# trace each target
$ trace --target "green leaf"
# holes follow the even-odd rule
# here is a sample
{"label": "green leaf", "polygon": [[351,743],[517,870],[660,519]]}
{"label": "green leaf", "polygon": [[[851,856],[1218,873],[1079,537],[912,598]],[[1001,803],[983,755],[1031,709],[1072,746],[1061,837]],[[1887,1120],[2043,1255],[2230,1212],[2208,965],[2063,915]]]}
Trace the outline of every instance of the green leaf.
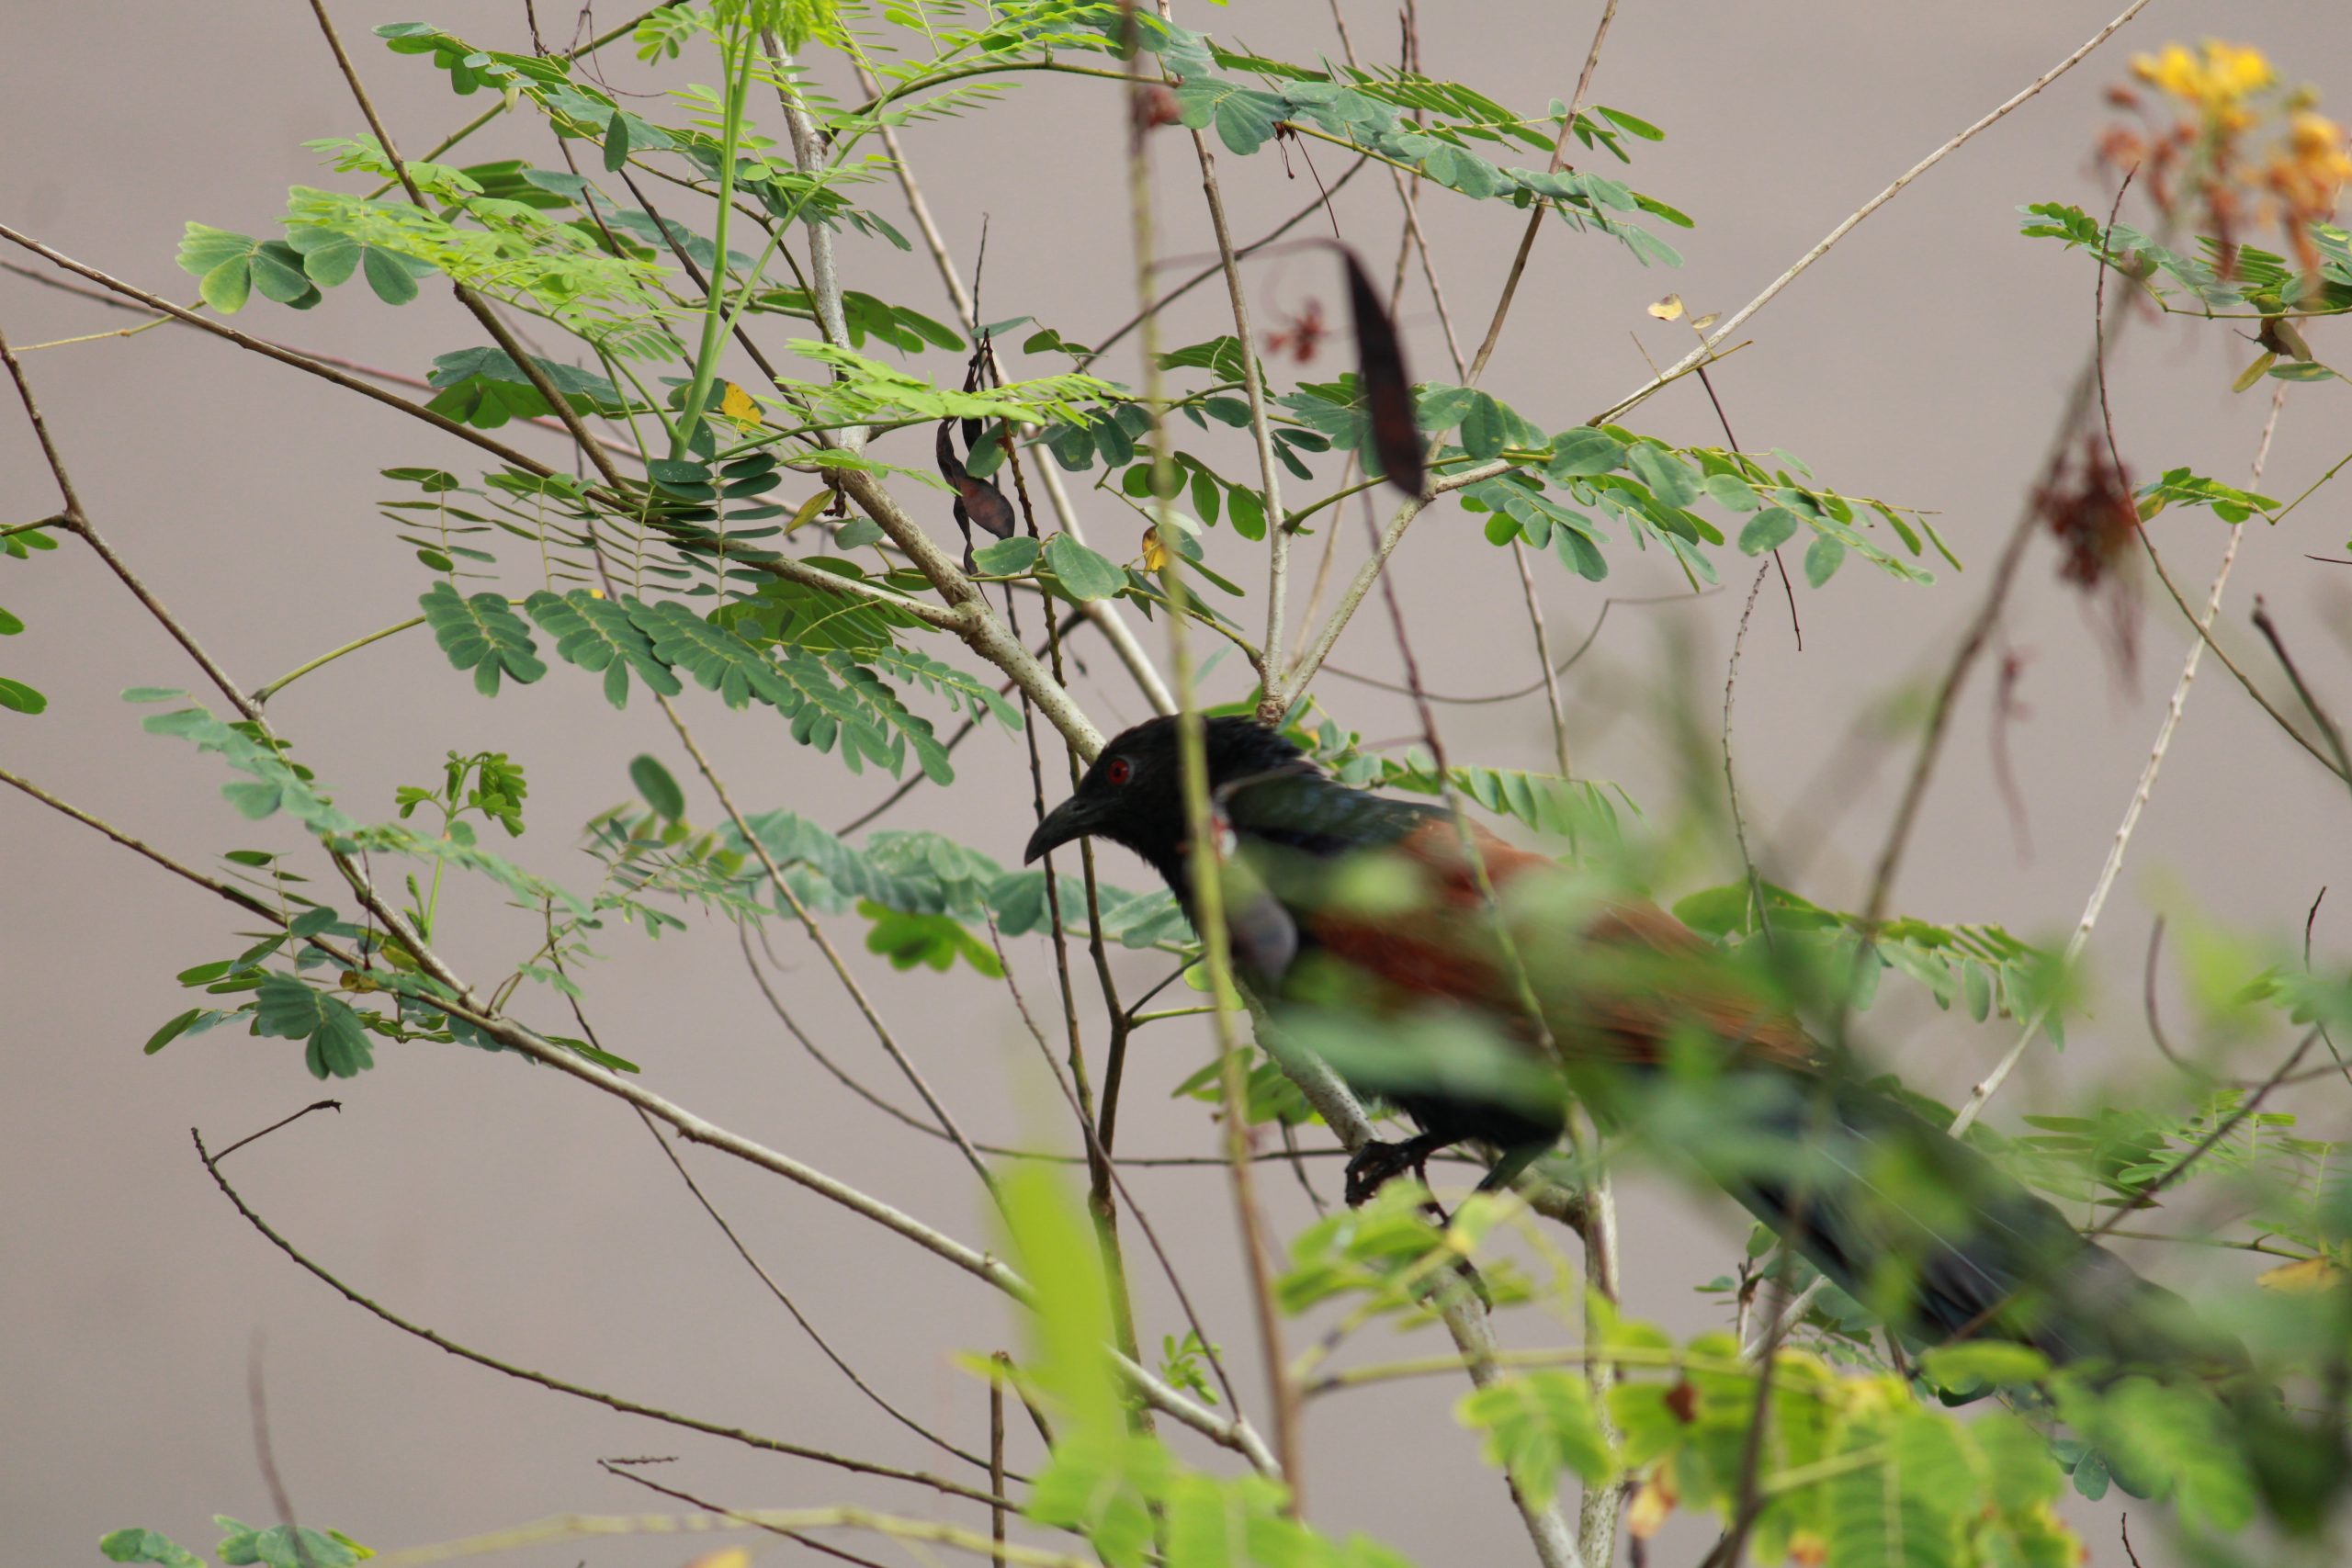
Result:
{"label": "green leaf", "polygon": [[873,922],[865,943],[868,951],[886,956],[894,969],[904,972],[921,964],[941,973],[949,970],[958,957],[990,980],[1003,978],[1003,968],[992,948],[974,936],[965,925],[950,916],[903,912],[869,900],[859,903],[858,911]]}
{"label": "green leaf", "polygon": [[372,1066],[372,1044],[357,1013],[342,1000],[292,976],[274,973],[264,976],[256,993],[254,1032],[261,1036],[307,1040],[306,1061],[314,1078],[352,1077]]}
{"label": "green leaf", "polygon": [[1472,457],[1483,462],[1492,460],[1501,453],[1507,443],[1507,423],[1502,407],[1492,396],[1482,391],[1475,391],[1461,418],[1459,433],[1464,448]]}
{"label": "green leaf", "polygon": [[241,257],[222,262],[203,275],[199,281],[199,295],[205,303],[224,315],[237,313],[248,300],[251,288],[251,274],[248,262]]}
{"label": "green leaf", "polygon": [[1595,105],[1595,111],[1617,126],[1644,140],[1661,142],[1665,138],[1665,132],[1654,125],[1625,112],[1604,106]]}
{"label": "green leaf", "polygon": [[259,241],[251,236],[188,222],[176,258],[180,266],[199,278],[199,292],[204,301],[224,315],[240,310],[256,287],[269,299],[302,310],[317,304],[321,295],[306,270],[304,257],[286,240]]}
{"label": "green leaf", "polygon": [[1180,113],[1186,127],[1198,130],[1213,123],[1227,148],[1238,155],[1250,155],[1271,138],[1287,106],[1281,96],[1208,77],[1186,80],[1177,90]]}
{"label": "green leaf", "polygon": [[592,672],[603,671],[605,697],[616,709],[626,707],[631,670],[651,689],[664,695],[676,695],[683,688],[671,669],[655,656],[651,644],[630,619],[625,607],[587,590],[575,590],[562,596],[542,589],[529,596],[525,606],[534,621],[557,639],[556,653],[566,661]]}
{"label": "green leaf", "polygon": [[1127,585],[1125,573],[1114,562],[1064,532],[1049,537],[1044,547],[1045,560],[1063,588],[1073,597],[1081,600],[1096,600],[1113,597]]}
{"label": "green leaf", "polygon": [[[500,348],[485,344],[437,355],[426,378],[437,394],[427,406],[434,412],[480,429],[494,429],[513,420],[543,417],[553,412],[522,368]],[[607,378],[534,355],[531,362],[577,412],[618,416],[638,407],[623,397]],[[662,463],[648,465],[657,480],[662,479]]]}
{"label": "green leaf", "polygon": [[974,564],[980,572],[989,575],[1015,575],[1028,571],[1035,565],[1042,550],[1038,541],[1026,536],[1014,536],[979,547],[974,551]]}
{"label": "green leaf", "polygon": [[[910,613],[871,600],[836,593],[793,580],[778,578],[763,582],[756,592],[715,611],[712,620],[749,638],[821,651],[846,649],[861,657],[894,647],[894,629],[920,625]],[[854,581],[870,581],[855,563],[836,557],[803,557],[803,564]]]}
{"label": "green leaf", "polygon": [[1628,453],[1629,465],[1662,502],[1679,511],[1694,505],[1701,494],[1697,481],[1687,466],[1671,452],[1664,448],[1645,444],[1633,446]]}
{"label": "green leaf", "polygon": [[[141,723],[145,731],[188,739],[203,750],[219,752],[233,766],[267,787],[248,796],[235,795],[236,784],[224,791],[250,816],[283,807],[317,833],[348,833],[358,826],[311,786],[309,771],[285,760],[279,744],[264,744],[252,726],[226,724],[198,705],[151,716]],[[144,701],[165,697],[185,700],[187,694],[133,688],[125,698]]]}
{"label": "green leaf", "polygon": [[301,229],[289,235],[288,244],[300,254],[303,270],[312,282],[322,288],[341,286],[358,268],[366,247],[349,235],[323,229]]}
{"label": "green leaf", "polygon": [[205,303],[223,314],[232,314],[242,308],[249,296],[251,279],[248,260],[259,243],[253,237],[189,221],[176,255],[179,266],[199,278],[199,292]]}
{"label": "green leaf", "polygon": [[1483,1456],[1488,1463],[1507,1472],[1523,1496],[1550,1496],[1563,1470],[1571,1469],[1589,1483],[1606,1481],[1613,1470],[1612,1455],[1586,1384],[1577,1373],[1546,1371],[1504,1380],[1464,1396],[1455,1411],[1463,1424],[1485,1434]]}
{"label": "green leaf", "polygon": [[418,297],[419,287],[410,268],[401,258],[391,253],[372,246],[366,248],[362,265],[365,276],[370,288],[381,301],[393,306],[403,305]]}
{"label": "green leaf", "polygon": [[1546,473],[1555,480],[1609,473],[1625,465],[1627,445],[1606,431],[1591,427],[1577,427],[1555,437],[1552,457],[1546,465]]}
{"label": "green leaf", "polygon": [[315,288],[302,268],[300,256],[279,240],[259,244],[248,263],[254,286],[267,298],[279,303],[295,304],[306,295],[315,295]]}
{"label": "green leaf", "polygon": [[1056,1450],[1077,1450],[1114,1441],[1125,1434],[1125,1406],[1105,1350],[1115,1342],[1094,1229],[1070,1183],[1057,1170],[1035,1162],[1013,1162],[1001,1174],[1003,1235],[1016,1266],[1035,1290],[1036,1311],[1023,1315],[1028,1348],[1023,1368],[1061,1434]]}
{"label": "green leaf", "polygon": [[257,1563],[263,1568],[353,1568],[364,1551],[338,1532],[321,1532],[306,1527],[275,1526],[257,1530],[228,1517],[215,1517],[224,1534],[216,1550],[223,1564],[234,1568]]}
{"label": "green leaf", "polygon": [[[149,1038],[142,1048],[142,1054],[152,1055],[162,1050],[188,1028],[205,1010],[196,1007],[187,1010],[164,1023]],[[117,1559],[129,1562],[134,1559]]]}
{"label": "green leaf", "polygon": [[1782,507],[1773,506],[1758,513],[1743,528],[1738,538],[1738,548],[1748,556],[1759,556],[1770,552],[1789,540],[1796,532],[1801,521],[1797,514]]}
{"label": "green leaf", "polygon": [[205,1568],[204,1561],[191,1551],[156,1532],[142,1529],[126,1529],[113,1531],[103,1537],[99,1544],[102,1554],[111,1561],[119,1562],[145,1562],[160,1564],[164,1568]]}
{"label": "green leaf", "polygon": [[2047,1358],[2030,1347],[1996,1341],[1974,1341],[1931,1348],[1922,1353],[1921,1361],[1928,1373],[1946,1387],[1959,1391],[1973,1382],[1995,1389],[2034,1385],[2048,1376],[2052,1367]]}
{"label": "green leaf", "polygon": [[685,804],[682,790],[663,764],[650,754],[639,754],[631,761],[628,770],[631,780],[642,798],[665,820],[675,822],[684,817]]}
{"label": "green leaf", "polygon": [[525,685],[539,680],[546,672],[526,623],[513,612],[503,596],[490,592],[462,598],[447,581],[440,581],[418,600],[438,644],[455,668],[474,671],[477,691],[494,697],[499,689],[502,673]]}
{"label": "green leaf", "polygon": [[1847,547],[1838,537],[1826,533],[1818,534],[1806,551],[1804,568],[1809,585],[1816,589],[1822,587],[1837,570],[1846,557]]}
{"label": "green leaf", "polygon": [[49,700],[42,693],[24,683],[0,676],[0,708],[27,715],[38,715],[46,709]]}
{"label": "green leaf", "polygon": [[1227,511],[1236,532],[1245,538],[1253,541],[1262,540],[1266,536],[1267,525],[1262,494],[1258,490],[1236,485],[1227,491]]}
{"label": "green leaf", "polygon": [[1706,475],[1702,483],[1706,495],[1726,510],[1742,513],[1754,511],[1761,504],[1753,489],[1742,479],[1725,472]]}

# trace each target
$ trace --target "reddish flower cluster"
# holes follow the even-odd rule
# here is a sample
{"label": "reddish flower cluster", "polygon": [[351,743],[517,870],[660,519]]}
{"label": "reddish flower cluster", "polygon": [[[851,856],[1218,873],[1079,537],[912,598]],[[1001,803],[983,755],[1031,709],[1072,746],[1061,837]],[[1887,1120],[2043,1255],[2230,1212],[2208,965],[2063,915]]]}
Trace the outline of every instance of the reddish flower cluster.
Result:
{"label": "reddish flower cluster", "polygon": [[2113,464],[2102,438],[2095,433],[2086,435],[2079,465],[2062,459],[2035,497],[2036,512],[2062,548],[2061,580],[2103,598],[2113,654],[2127,680],[2135,666],[2136,598],[2129,580],[2114,571],[2118,557],[2129,547],[2141,524],[2128,472]]}

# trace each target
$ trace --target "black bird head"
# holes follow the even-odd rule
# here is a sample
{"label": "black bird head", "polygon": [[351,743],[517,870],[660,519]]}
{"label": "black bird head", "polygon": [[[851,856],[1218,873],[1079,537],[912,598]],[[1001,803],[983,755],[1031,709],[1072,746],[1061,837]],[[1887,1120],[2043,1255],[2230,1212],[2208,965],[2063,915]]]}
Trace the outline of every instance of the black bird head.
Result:
{"label": "black bird head", "polygon": [[[1034,862],[1047,852],[1081,836],[1095,835],[1115,841],[1148,860],[1181,893],[1185,886],[1184,861],[1185,820],[1177,719],[1159,716],[1129,729],[1107,742],[1073,795],[1043,819],[1027,843],[1023,862]],[[1215,716],[1205,719],[1206,762],[1212,797],[1261,775],[1308,771],[1296,746],[1278,733],[1243,716]]]}

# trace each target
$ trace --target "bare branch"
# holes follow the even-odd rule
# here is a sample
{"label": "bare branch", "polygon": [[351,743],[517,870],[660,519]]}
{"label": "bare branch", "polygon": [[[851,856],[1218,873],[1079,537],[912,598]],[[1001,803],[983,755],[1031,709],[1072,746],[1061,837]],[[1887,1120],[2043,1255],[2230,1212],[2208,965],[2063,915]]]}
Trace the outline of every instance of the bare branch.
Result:
{"label": "bare branch", "polygon": [[1848,217],[1752,299],[1714,325],[1690,354],[1637,390],[1589,419],[1589,423],[1598,424],[1612,419],[1705,359],[1747,321],[1862,221],[1927,171],[2028,101],[2077,64],[2143,10],[2150,0],[2134,0],[2088,40],[2018,92],[1933,151]]}
{"label": "bare branch", "polygon": [[[2063,963],[2070,965],[2084,950],[2120,871],[2122,862],[2178,725],[2206,644],[2201,635],[2188,649],[2147,760],[2114,835],[2100,873],[2065,948]],[[1963,1134],[2007,1080],[2039,1033],[2053,1001],[2046,998],[2036,1006],[2020,1032],[2018,1040],[1974,1087],[1949,1129],[1953,1136]],[[2245,534],[2244,527],[2231,528],[2223,555],[2210,589],[2203,616],[2195,623],[2201,634],[2211,629]],[[2252,467],[2250,484],[2259,484],[2285,399],[2287,384],[2282,382],[2276,391]],[[2108,436],[2112,458],[2113,440],[2110,423]]]}
{"label": "bare branch", "polygon": [[232,1204],[260,1234],[295,1263],[379,1319],[449,1353],[495,1371],[612,1408],[771,1451],[805,1459],[860,1473],[907,1482],[978,1502],[992,1502],[991,1494],[928,1473],[905,1471],[774,1438],[646,1404],[521,1367],[464,1346],[430,1328],[406,1319],[359,1292],[305,1255],[261,1217],[220,1171],[218,1158],[209,1153],[199,1132],[190,1129],[200,1161]]}

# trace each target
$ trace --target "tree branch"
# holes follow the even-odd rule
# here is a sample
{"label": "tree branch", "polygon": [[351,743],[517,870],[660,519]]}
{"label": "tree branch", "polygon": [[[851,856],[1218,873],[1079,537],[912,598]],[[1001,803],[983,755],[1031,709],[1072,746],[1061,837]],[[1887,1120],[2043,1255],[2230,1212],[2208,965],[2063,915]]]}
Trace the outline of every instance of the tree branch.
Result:
{"label": "tree branch", "polygon": [[2145,8],[2150,0],[2134,0],[2088,40],[2031,83],[1936,149],[1841,221],[1759,294],[1715,325],[1688,355],[1644,386],[1586,422],[1597,425],[1616,417],[1675,378],[1709,359],[1719,345],[1862,221],[1927,171],[2034,96],[2086,58]]}
{"label": "tree branch", "polygon": [[919,1484],[952,1495],[989,1504],[995,1500],[991,1494],[928,1473],[905,1471],[774,1438],[656,1407],[522,1367],[469,1348],[394,1313],[348,1285],[304,1254],[263,1219],[226,1179],[198,1131],[190,1130],[200,1162],[233,1206],[260,1234],[295,1263],[381,1321],[459,1358],[509,1376],[628,1414],[856,1472]]}

